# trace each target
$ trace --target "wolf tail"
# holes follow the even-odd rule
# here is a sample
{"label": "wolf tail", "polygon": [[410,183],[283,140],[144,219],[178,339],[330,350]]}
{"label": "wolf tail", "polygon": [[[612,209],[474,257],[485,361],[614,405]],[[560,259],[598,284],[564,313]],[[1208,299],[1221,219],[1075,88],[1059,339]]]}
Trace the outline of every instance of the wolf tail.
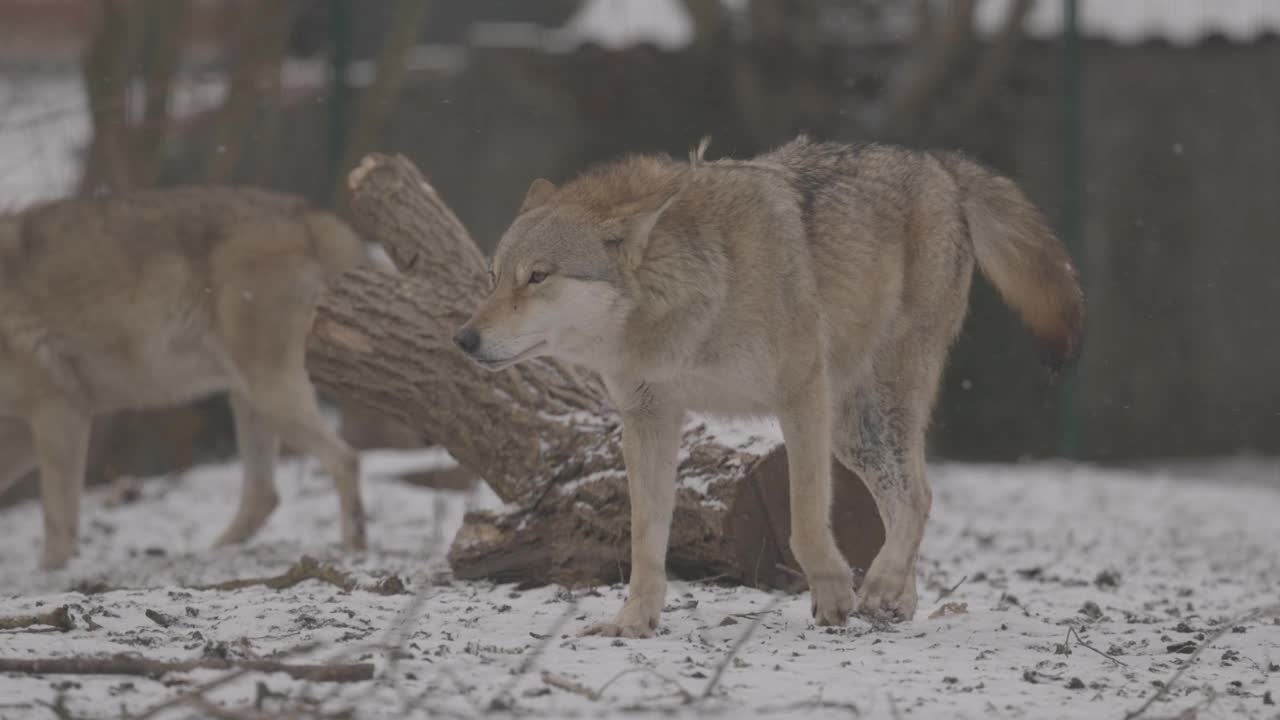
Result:
{"label": "wolf tail", "polygon": [[958,154],[940,154],[939,158],[956,179],[961,191],[961,201],[976,259],[981,271],[996,288],[1009,306],[1018,312],[1037,340],[1043,363],[1055,372],[1073,363],[1079,357],[1083,336],[1085,305],[1076,272],[1065,248],[1049,227],[1043,215],[1013,182]]}
{"label": "wolf tail", "polygon": [[302,219],[318,261],[325,271],[326,275],[332,277],[354,268],[366,265],[369,259],[361,239],[346,223],[331,213],[317,210],[310,210],[305,212]]}

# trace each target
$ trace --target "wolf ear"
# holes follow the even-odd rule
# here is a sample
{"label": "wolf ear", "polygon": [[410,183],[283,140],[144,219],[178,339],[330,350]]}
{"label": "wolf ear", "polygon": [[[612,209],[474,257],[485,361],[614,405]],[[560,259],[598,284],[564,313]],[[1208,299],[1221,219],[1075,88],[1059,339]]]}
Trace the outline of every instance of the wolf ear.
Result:
{"label": "wolf ear", "polygon": [[551,181],[541,178],[537,178],[531,184],[518,214],[522,214],[546,203],[557,188]]}
{"label": "wolf ear", "polygon": [[673,192],[652,195],[639,201],[625,205],[615,210],[613,223],[605,243],[619,252],[627,266],[633,269],[639,266],[643,259],[652,231],[663,214],[674,202],[683,188],[679,188]]}

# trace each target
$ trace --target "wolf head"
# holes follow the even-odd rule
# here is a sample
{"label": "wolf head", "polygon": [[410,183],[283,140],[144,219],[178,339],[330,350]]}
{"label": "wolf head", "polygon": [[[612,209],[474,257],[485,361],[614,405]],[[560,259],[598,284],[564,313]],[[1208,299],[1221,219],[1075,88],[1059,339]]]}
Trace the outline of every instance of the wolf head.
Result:
{"label": "wolf head", "polygon": [[633,307],[634,274],[659,220],[679,193],[678,186],[663,182],[656,188],[635,188],[583,178],[560,189],[545,179],[534,180],[515,220],[500,240],[491,263],[491,292],[454,336],[454,341],[475,363],[494,371],[534,357],[552,356],[599,370],[616,355],[627,315]]}

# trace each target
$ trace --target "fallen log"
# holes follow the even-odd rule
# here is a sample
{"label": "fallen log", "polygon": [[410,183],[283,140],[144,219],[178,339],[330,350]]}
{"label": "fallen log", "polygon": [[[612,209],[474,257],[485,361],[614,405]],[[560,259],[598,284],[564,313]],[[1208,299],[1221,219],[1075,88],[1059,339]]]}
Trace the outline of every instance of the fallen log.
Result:
{"label": "fallen log", "polygon": [[71,616],[67,606],[61,606],[47,613],[24,616],[10,617],[0,617],[0,630],[16,630],[41,626],[53,627],[62,632],[66,632],[76,628],[75,623]]}
{"label": "fallen log", "polygon": [[374,667],[373,663],[341,664],[292,664],[269,660],[253,659],[233,660],[208,658],[204,659],[171,661],[150,659],[132,655],[120,654],[106,657],[0,658],[0,673],[14,673],[39,675],[60,674],[125,675],[158,678],[173,672],[184,673],[199,669],[236,670],[271,673],[285,673],[297,679],[319,682],[359,682],[373,679]]}
{"label": "fallen log", "polygon": [[[629,507],[618,417],[612,412],[598,379],[584,370],[548,360],[530,361],[496,374],[480,370],[455,349],[451,337],[487,290],[484,256],[454,214],[409,159],[371,154],[349,175],[350,205],[358,229],[384,246],[399,273],[364,269],[346,275],[321,300],[309,343],[308,366],[321,390],[391,417],[441,444],[464,466],[486,481],[507,506],[500,512],[471,512],[452,544],[448,559],[456,577],[537,585],[553,582],[572,586],[626,581],[629,561]],[[774,434],[749,437],[722,424],[693,419],[683,434],[677,499],[668,557],[668,573],[684,579],[708,578],[795,591],[806,586],[786,543],[790,533],[785,451]],[[835,485],[833,521],[840,547],[855,571],[865,571],[883,541],[883,530],[870,495],[855,475],[833,462]]]}

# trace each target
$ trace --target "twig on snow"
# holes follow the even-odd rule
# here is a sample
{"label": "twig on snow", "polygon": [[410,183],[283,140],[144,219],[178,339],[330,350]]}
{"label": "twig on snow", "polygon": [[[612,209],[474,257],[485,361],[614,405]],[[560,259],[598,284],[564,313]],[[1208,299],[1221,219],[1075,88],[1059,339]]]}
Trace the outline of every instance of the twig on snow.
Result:
{"label": "twig on snow", "polygon": [[[401,709],[407,716],[430,690],[430,686],[416,698],[410,697],[399,680],[398,668],[404,649],[429,598],[429,592],[433,587],[430,571],[430,562],[444,542],[439,519],[446,511],[444,499],[437,493],[433,502],[430,523],[431,531],[425,540],[419,554],[422,559],[419,573],[412,586],[416,588],[383,634],[379,642],[349,646],[342,649],[332,657],[331,661],[348,658],[358,653],[377,652],[384,654],[387,662],[383,675],[388,678],[401,703]],[[378,685],[371,685],[367,690],[350,698],[351,706],[357,706],[378,691]],[[318,700],[321,705],[333,700],[341,689],[336,686]],[[309,691],[305,685],[302,691],[304,695]]]}
{"label": "twig on snow", "polygon": [[268,720],[273,717],[250,708],[231,709],[220,706],[201,695],[197,695],[190,700],[190,704],[198,710],[205,716],[219,720]]}
{"label": "twig on snow", "polygon": [[1180,667],[1160,687],[1157,692],[1150,697],[1138,708],[1125,714],[1125,720],[1132,720],[1142,715],[1156,702],[1167,696],[1172,688],[1185,672],[1189,668],[1195,663],[1204,650],[1228,633],[1232,628],[1241,623],[1248,622],[1267,616],[1280,616],[1280,603],[1256,609],[1237,617],[1222,624],[1202,642]]}
{"label": "twig on snow", "polygon": [[862,711],[856,703],[825,700],[820,699],[799,701],[779,706],[765,706],[757,709],[761,715],[786,714],[791,715],[799,711],[812,710],[839,710],[847,712],[851,717],[861,717]]}
{"label": "twig on snow", "polygon": [[54,715],[59,720],[77,720],[75,716],[66,706],[66,695],[65,691],[60,691],[57,695],[53,703],[50,703],[39,700],[34,701],[38,704],[47,707]]}
{"label": "twig on snow", "polygon": [[775,596],[768,606],[757,615],[738,637],[725,656],[717,666],[698,700],[700,702],[710,696],[718,686],[725,671],[737,654],[758,628],[766,615],[776,607],[782,600],[782,596]]}
{"label": "twig on snow", "polygon": [[593,701],[601,700],[605,691],[617,681],[626,676],[642,673],[650,675],[675,688],[685,705],[694,702],[695,697],[676,680],[652,668],[640,666],[625,669],[617,673],[595,690],[569,678],[545,670],[541,676],[545,684],[585,697]]}
{"label": "twig on snow", "polygon": [[556,635],[560,633],[564,626],[577,611],[578,605],[576,597],[553,624],[550,628],[539,640],[529,655],[524,658],[517,669],[498,691],[490,702],[491,707],[502,698],[508,695],[523,676],[535,667]]}
{"label": "twig on snow", "polygon": [[1069,625],[1066,640],[1068,648],[1073,634],[1078,644],[1107,659],[1121,666],[1128,667],[1126,663],[1109,654],[1099,650],[1083,640],[1076,629]]}
{"label": "twig on snow", "polygon": [[548,671],[544,671],[541,676],[544,683],[550,686],[585,697],[592,700],[598,700],[596,693],[585,685]]}
{"label": "twig on snow", "polygon": [[199,698],[203,698],[205,693],[230,683],[246,675],[250,671],[241,668],[199,686],[193,690],[184,693],[149,708],[139,715],[133,716],[131,720],[147,720],[171,708],[194,702]]}
{"label": "twig on snow", "polygon": [[968,580],[968,576],[965,575],[953,586],[949,588],[945,588],[940,591],[934,603],[940,602],[953,594]]}
{"label": "twig on snow", "polygon": [[38,626],[50,626],[64,632],[74,629],[75,624],[66,606],[61,606],[47,613],[26,616],[6,617],[0,617],[0,630],[15,630]]}
{"label": "twig on snow", "polygon": [[356,582],[346,574],[328,564],[323,564],[308,556],[304,556],[281,575],[267,577],[231,580],[208,585],[197,586],[192,589],[199,590],[235,590],[257,585],[261,585],[277,590],[289,588],[307,580],[312,579],[331,584],[349,592],[356,588]]}
{"label": "twig on snow", "polygon": [[181,661],[167,661],[144,658],[131,655],[118,654],[110,657],[76,657],[28,659],[0,658],[0,673],[47,674],[97,674],[159,677],[172,672],[188,672],[199,669],[230,670],[241,670],[257,672],[281,672],[298,679],[328,682],[358,682],[372,679],[374,667],[371,663],[353,664],[289,664],[272,660],[230,660],[213,658]]}
{"label": "twig on snow", "polygon": [[694,696],[676,680],[652,668],[643,666],[625,669],[619,672],[604,683],[598,690],[594,691],[594,699],[600,699],[608,688],[618,680],[629,675],[640,673],[648,674],[675,688],[681,697],[683,703],[688,704],[695,700]]}
{"label": "twig on snow", "polygon": [[886,697],[889,705],[891,717],[895,720],[902,720],[902,716],[895,699],[891,693],[886,693]]}

